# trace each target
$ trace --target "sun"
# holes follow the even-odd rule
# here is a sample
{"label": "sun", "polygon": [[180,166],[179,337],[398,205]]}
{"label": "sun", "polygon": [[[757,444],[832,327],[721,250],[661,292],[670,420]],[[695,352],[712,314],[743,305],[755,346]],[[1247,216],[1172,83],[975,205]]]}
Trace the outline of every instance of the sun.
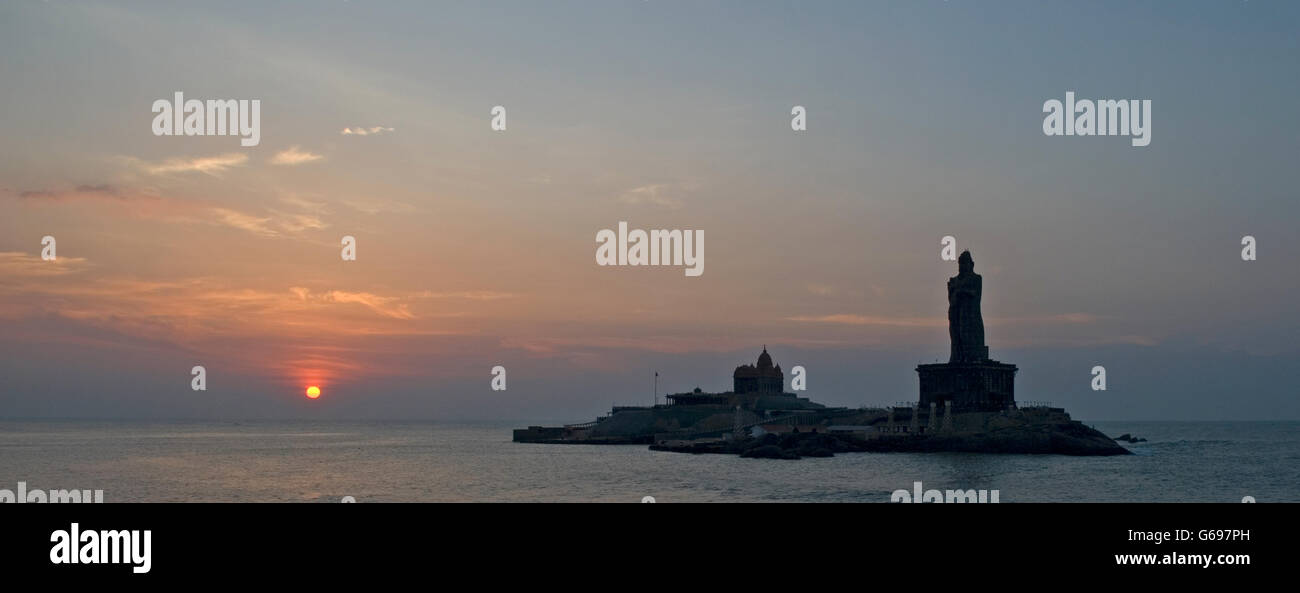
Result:
{"label": "sun", "polygon": [[315,399],[319,398],[321,394],[321,389],[317,386],[313,385],[306,388],[306,396],[311,399]]}

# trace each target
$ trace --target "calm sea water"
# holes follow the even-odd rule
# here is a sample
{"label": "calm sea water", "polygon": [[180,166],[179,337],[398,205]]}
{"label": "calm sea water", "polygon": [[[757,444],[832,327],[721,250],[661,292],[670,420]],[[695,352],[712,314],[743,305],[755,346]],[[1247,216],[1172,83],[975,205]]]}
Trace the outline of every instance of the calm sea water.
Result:
{"label": "calm sea water", "polygon": [[161,423],[28,421],[0,423],[0,488],[15,490],[21,480],[31,489],[104,489],[106,502],[239,501],[336,502],[349,495],[361,502],[416,501],[585,501],[638,502],[646,495],[662,502],[781,501],[814,502],[887,502],[891,492],[922,481],[925,488],[998,489],[1002,502],[1135,501],[1239,502],[1247,495],[1261,502],[1300,501],[1300,422],[1097,422],[1092,425],[1113,436],[1127,432],[1150,440],[1131,447],[1135,456],[1101,458],[966,454],[842,454],[832,458],[788,461],[652,452],[644,446],[560,446],[511,443],[510,426],[380,422],[289,422]]}

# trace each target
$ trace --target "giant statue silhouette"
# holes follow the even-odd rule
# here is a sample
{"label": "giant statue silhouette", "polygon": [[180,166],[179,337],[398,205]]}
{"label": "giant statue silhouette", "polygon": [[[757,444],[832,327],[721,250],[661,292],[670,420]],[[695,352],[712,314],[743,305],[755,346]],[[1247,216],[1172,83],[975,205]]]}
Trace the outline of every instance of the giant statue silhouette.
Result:
{"label": "giant statue silhouette", "polygon": [[963,251],[958,259],[959,267],[959,274],[949,279],[947,284],[949,306],[948,313],[951,344],[950,362],[980,362],[988,359],[988,350],[985,344],[984,327],[981,313],[982,277],[973,270],[973,259],[969,251]]}

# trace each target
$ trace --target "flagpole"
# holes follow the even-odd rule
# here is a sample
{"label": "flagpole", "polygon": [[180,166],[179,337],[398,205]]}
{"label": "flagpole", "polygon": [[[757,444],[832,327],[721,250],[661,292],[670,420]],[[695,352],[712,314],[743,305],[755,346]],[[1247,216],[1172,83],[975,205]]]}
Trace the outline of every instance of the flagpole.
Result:
{"label": "flagpole", "polygon": [[654,405],[657,406],[657,382],[658,374],[657,370],[654,374]]}

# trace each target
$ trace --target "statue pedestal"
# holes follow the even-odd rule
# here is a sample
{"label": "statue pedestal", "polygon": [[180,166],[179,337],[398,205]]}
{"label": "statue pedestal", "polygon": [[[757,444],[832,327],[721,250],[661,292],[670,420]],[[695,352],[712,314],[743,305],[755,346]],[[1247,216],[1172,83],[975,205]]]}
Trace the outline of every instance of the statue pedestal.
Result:
{"label": "statue pedestal", "polygon": [[920,407],[948,406],[945,411],[1000,411],[1014,406],[1014,378],[1018,367],[989,359],[980,307],[982,295],[982,277],[974,272],[973,256],[965,250],[958,259],[959,273],[947,281],[949,307],[948,314],[951,349],[950,361],[946,363],[926,364],[917,366],[920,383]]}
{"label": "statue pedestal", "polygon": [[1014,405],[1014,378],[1018,369],[1016,365],[990,360],[977,362],[955,362],[919,365],[916,369],[920,380],[920,405],[923,409],[931,404],[941,406],[950,401],[954,411],[999,411]]}

